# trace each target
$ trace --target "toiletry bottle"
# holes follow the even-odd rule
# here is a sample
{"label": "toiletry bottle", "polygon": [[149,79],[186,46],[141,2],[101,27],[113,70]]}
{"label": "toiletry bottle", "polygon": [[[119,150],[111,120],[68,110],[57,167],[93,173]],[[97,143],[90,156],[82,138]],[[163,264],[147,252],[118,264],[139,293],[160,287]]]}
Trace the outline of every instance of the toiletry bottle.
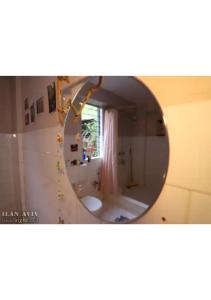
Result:
{"label": "toiletry bottle", "polygon": [[87,150],[83,149],[83,160],[86,160],[86,151]]}

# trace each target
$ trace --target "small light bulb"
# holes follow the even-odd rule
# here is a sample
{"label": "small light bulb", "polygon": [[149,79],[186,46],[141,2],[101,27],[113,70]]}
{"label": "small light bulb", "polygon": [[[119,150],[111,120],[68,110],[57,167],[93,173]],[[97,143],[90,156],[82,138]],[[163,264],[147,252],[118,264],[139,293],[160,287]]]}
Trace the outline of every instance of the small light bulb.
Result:
{"label": "small light bulb", "polygon": [[16,134],[12,134],[13,138],[16,138]]}

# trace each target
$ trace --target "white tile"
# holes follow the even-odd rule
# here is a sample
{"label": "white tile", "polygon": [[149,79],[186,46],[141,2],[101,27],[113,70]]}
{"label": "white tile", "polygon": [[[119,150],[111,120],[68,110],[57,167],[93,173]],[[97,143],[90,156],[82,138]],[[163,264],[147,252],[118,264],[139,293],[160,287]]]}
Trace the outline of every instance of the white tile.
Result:
{"label": "white tile", "polygon": [[210,185],[211,177],[211,124],[210,120],[211,112],[211,101],[204,101],[204,102],[184,104],[176,106],[172,106],[165,108],[165,117],[166,117],[170,141],[170,160],[169,171],[167,179],[167,182],[176,185],[188,188],[211,193],[211,183]]}
{"label": "white tile", "polygon": [[34,130],[29,132],[24,133],[23,142],[23,148],[26,150],[30,150],[34,152],[45,153],[53,155],[58,155],[58,151],[60,148],[56,138],[58,133],[62,132],[60,126],[56,126],[54,127],[46,128],[38,130]]}
{"label": "white tile", "polygon": [[211,224],[211,195],[201,194],[202,193],[191,192],[191,199],[189,212],[188,221],[189,223],[206,224]]}
{"label": "white tile", "polygon": [[[152,207],[146,214],[143,218],[137,220],[137,223],[147,223],[151,224],[153,223],[158,224],[163,223],[178,224],[182,224],[187,223],[187,217],[189,201],[189,192],[185,190],[166,185],[163,190],[158,199]],[[162,220],[163,216],[166,220],[164,223]]]}
{"label": "white tile", "polygon": [[[26,196],[26,201],[29,209],[38,211],[40,219],[40,223],[57,223],[60,215],[64,219],[65,223],[96,223],[100,222],[84,208],[75,194],[65,174],[58,174],[56,165],[58,158],[54,156],[37,152],[28,151],[24,150],[24,173]],[[59,191],[64,194],[64,200],[59,200],[57,196]],[[64,167],[63,163],[61,167]]]}

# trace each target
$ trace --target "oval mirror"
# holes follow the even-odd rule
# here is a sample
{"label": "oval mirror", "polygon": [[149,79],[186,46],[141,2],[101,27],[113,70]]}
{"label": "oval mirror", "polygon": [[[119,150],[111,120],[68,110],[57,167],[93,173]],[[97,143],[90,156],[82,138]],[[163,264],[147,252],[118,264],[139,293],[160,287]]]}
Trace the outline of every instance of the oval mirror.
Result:
{"label": "oval mirror", "polygon": [[[162,110],[152,92],[141,82],[134,77],[120,76],[94,76],[89,78],[79,86],[72,102],[74,107],[70,109],[66,117],[64,132],[64,155],[68,177],[78,198],[88,211],[105,222],[114,223],[128,223],[142,216],[150,209],[157,199],[163,187],[167,172],[169,160],[169,141]],[[68,88],[63,91],[63,96],[68,96]],[[97,87],[90,96],[89,92],[91,88]],[[89,98],[85,105],[84,99],[89,94]]]}

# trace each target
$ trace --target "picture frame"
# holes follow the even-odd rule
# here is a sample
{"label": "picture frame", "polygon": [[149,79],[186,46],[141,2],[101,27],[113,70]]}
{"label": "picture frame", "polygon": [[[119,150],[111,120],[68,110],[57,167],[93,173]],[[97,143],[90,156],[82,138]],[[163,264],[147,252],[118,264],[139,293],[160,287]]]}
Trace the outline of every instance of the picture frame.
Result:
{"label": "picture frame", "polygon": [[33,103],[30,108],[31,124],[32,123],[36,122],[35,121],[35,107],[34,103]]}
{"label": "picture frame", "polygon": [[52,84],[53,85],[49,85],[47,86],[48,96],[49,112],[50,113],[51,113],[55,111],[56,111],[56,86],[54,81]]}
{"label": "picture frame", "polygon": [[30,122],[29,113],[26,113],[25,116],[25,126],[28,126]]}
{"label": "picture frame", "polygon": [[44,112],[44,97],[43,96],[41,97],[40,98],[36,100],[36,110],[37,114],[41,114],[40,113]]}
{"label": "picture frame", "polygon": [[70,147],[71,152],[77,152],[78,150],[78,144],[71,144]]}
{"label": "picture frame", "polygon": [[24,109],[25,111],[28,110],[29,106],[29,101],[27,96],[24,100]]}

